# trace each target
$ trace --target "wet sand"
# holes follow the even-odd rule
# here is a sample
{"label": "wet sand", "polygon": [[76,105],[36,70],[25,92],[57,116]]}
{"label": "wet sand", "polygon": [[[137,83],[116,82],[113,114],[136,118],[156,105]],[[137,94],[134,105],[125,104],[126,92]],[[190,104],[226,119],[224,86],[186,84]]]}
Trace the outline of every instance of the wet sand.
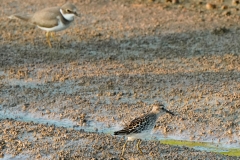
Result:
{"label": "wet sand", "polygon": [[[61,157],[80,159],[96,158],[101,159],[120,159],[121,147],[124,142],[124,138],[111,136],[113,129],[120,129],[127,122],[151,109],[152,104],[159,101],[165,104],[169,110],[173,111],[178,115],[174,117],[167,115],[160,117],[154,130],[154,135],[161,137],[172,137],[179,139],[203,142],[212,142],[235,148],[240,148],[240,105],[239,53],[240,49],[239,10],[240,5],[228,1],[213,3],[217,6],[206,5],[208,1],[185,1],[178,4],[162,1],[83,1],[79,2],[74,1],[81,15],[69,29],[57,33],[56,40],[52,39],[53,48],[48,47],[45,37],[45,32],[32,25],[16,20],[6,18],[12,14],[25,12],[32,13],[45,7],[64,4],[65,1],[58,1],[54,0],[37,2],[29,0],[23,2],[11,0],[1,4],[0,45],[0,111],[3,118],[0,122],[1,127],[0,134],[0,153],[1,157],[15,156],[44,159],[57,159]],[[182,159],[237,159],[237,157],[229,157],[215,153],[200,151],[189,148],[164,145],[152,139],[142,143],[144,155],[139,155],[132,142],[123,158],[130,159]],[[70,121],[75,125],[70,129],[52,125],[46,125],[35,122],[35,118],[43,118],[47,121]],[[18,116],[30,116],[33,122],[18,120]],[[83,128],[83,130],[77,130],[73,127]],[[13,114],[14,120],[9,120]]]}
{"label": "wet sand", "polygon": [[3,129],[2,135],[3,139],[0,144],[3,151],[2,157],[9,154],[18,158],[31,159],[56,159],[60,158],[71,159],[187,159],[238,159],[236,158],[223,156],[215,153],[203,152],[185,147],[179,147],[160,144],[158,141],[143,141],[141,145],[144,154],[140,155],[134,147],[134,142],[129,142],[127,146],[128,147],[123,157],[120,156],[124,140],[107,134],[88,133],[86,132],[76,131],[72,129],[58,128],[57,127],[31,123],[20,122],[9,120],[4,120],[0,122]]}

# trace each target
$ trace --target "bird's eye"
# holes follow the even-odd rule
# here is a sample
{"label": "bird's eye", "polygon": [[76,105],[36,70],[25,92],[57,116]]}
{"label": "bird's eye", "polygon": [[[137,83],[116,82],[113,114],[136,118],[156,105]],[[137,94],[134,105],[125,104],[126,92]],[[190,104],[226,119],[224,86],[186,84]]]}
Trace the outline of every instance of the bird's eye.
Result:
{"label": "bird's eye", "polygon": [[71,11],[69,9],[65,10],[69,13],[71,13]]}

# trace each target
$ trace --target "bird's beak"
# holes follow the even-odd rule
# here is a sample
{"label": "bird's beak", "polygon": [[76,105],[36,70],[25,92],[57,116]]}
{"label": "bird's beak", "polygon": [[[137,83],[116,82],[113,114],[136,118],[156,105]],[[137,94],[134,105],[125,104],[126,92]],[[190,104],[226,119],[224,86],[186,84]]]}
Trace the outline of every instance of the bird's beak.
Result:
{"label": "bird's beak", "polygon": [[164,108],[163,110],[167,113],[172,114],[170,115],[174,115],[174,113]]}
{"label": "bird's beak", "polygon": [[74,12],[74,15],[78,17],[80,17],[80,15],[76,12]]}

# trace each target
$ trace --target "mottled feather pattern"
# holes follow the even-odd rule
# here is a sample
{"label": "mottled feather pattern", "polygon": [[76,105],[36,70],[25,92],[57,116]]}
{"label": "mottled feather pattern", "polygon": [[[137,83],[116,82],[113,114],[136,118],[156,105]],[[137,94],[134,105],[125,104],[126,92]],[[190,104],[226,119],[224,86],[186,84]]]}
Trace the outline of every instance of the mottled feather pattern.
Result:
{"label": "mottled feather pattern", "polygon": [[[129,123],[129,125],[128,125],[121,130],[120,131],[116,131],[115,130],[114,135],[124,135],[128,137],[128,138],[124,145],[123,144],[122,155],[123,156],[126,146],[126,145],[128,141],[132,141],[136,139],[142,139],[148,137],[155,125],[158,118],[159,117],[164,113],[168,113],[172,115],[174,115],[173,113],[165,109],[163,104],[157,104],[159,105],[154,105],[152,109],[149,113],[136,118]],[[139,146],[141,144],[141,140],[138,140],[137,147],[141,154],[143,154],[143,153]]]}
{"label": "mottled feather pattern", "polygon": [[[140,133],[144,130],[151,130],[154,126],[157,118],[158,117],[154,114],[148,114],[137,118],[130,122],[130,124],[123,129],[119,131],[114,132],[114,135],[126,135],[134,133]],[[148,124],[153,123],[155,123],[151,125]]]}

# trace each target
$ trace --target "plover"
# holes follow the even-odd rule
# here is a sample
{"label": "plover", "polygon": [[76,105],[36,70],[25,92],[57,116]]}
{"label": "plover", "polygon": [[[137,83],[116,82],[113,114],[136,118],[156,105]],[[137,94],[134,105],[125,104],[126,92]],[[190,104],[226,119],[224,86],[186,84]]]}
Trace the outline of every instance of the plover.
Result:
{"label": "plover", "polygon": [[124,135],[128,137],[128,138],[123,146],[122,152],[122,156],[123,155],[128,141],[132,141],[136,139],[139,139],[136,146],[141,154],[142,154],[142,151],[140,147],[141,141],[144,137],[150,134],[155,125],[157,120],[162,114],[167,113],[174,115],[173,113],[165,109],[163,104],[153,105],[152,111],[133,120],[124,128],[121,130],[114,132],[114,135]]}
{"label": "plover", "polygon": [[52,47],[49,37],[50,36],[49,34],[51,31],[51,36],[53,36],[55,32],[63,30],[69,27],[70,25],[74,20],[74,16],[78,16],[77,12],[77,8],[72,3],[68,2],[61,7],[54,7],[46,8],[36,12],[32,15],[24,15],[16,14],[9,16],[10,19],[14,19],[15,18],[23,20],[31,23],[35,25],[39,28],[43,30],[47,31],[46,35],[49,46]]}

